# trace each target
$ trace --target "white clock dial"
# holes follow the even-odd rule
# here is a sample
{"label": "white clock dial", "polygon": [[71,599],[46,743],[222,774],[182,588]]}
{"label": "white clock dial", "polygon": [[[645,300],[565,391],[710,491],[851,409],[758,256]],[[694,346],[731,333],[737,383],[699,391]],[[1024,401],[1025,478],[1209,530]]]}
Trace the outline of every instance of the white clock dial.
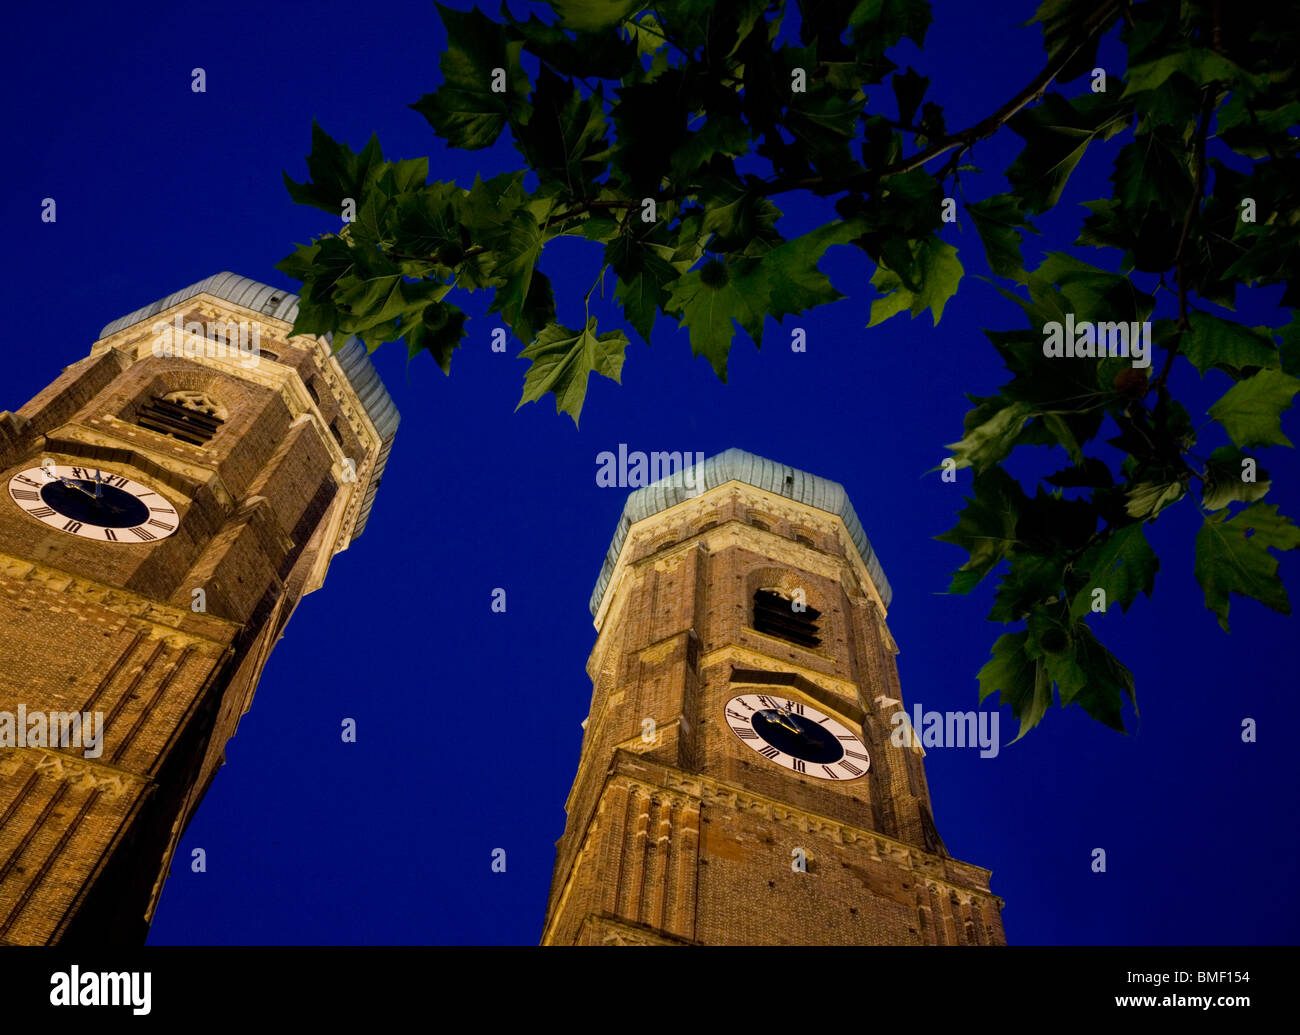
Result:
{"label": "white clock dial", "polygon": [[172,503],[148,486],[94,467],[60,465],[47,461],[40,466],[24,470],[10,477],[8,489],[11,500],[31,517],[63,532],[99,542],[136,543],[156,541],[174,534],[179,524],[179,515]]}
{"label": "white clock dial", "polygon": [[869,754],[860,737],[837,720],[798,700],[762,694],[743,694],[732,698],[725,705],[724,720],[735,736],[767,760],[799,774],[826,780],[842,781],[858,779],[867,774],[870,766]]}

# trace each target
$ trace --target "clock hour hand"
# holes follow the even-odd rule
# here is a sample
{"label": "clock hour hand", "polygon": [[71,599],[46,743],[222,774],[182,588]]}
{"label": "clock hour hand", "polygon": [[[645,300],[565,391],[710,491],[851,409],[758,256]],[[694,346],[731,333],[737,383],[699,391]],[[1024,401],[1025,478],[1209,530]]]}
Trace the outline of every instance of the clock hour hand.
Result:
{"label": "clock hour hand", "polygon": [[778,718],[771,720],[799,736],[804,735],[802,729],[783,720],[790,714],[782,709],[774,709]]}
{"label": "clock hour hand", "polygon": [[78,482],[64,476],[52,475],[51,477],[57,480],[66,487],[79,491],[87,495],[93,499],[97,498],[98,494],[93,493],[86,489]]}

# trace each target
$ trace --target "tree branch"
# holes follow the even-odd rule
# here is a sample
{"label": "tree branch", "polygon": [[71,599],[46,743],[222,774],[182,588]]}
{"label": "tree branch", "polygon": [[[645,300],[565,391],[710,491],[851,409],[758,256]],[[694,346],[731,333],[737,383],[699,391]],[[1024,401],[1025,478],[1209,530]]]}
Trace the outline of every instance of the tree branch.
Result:
{"label": "tree branch", "polygon": [[[1034,79],[990,115],[967,129],[943,137],[916,154],[879,170],[866,170],[842,180],[845,190],[868,185],[879,179],[907,172],[920,167],[954,148],[969,149],[971,145],[991,135],[1019,111],[1042,97],[1046,89],[1075,57],[1127,4],[1127,0],[1106,0],[1085,23],[1083,37],[1067,50],[1063,50],[1050,60]],[[775,181],[765,193],[778,193],[788,190],[819,186],[825,181],[823,177],[817,176],[789,182]]]}

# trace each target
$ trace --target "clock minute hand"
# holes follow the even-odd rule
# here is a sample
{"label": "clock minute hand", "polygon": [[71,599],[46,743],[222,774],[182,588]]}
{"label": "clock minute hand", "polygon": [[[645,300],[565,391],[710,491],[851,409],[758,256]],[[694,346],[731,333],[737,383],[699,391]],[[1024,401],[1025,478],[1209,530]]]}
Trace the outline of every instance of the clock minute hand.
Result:
{"label": "clock minute hand", "polygon": [[77,482],[64,476],[54,475],[53,477],[66,487],[74,489],[87,495],[94,499],[97,495],[87,490]]}

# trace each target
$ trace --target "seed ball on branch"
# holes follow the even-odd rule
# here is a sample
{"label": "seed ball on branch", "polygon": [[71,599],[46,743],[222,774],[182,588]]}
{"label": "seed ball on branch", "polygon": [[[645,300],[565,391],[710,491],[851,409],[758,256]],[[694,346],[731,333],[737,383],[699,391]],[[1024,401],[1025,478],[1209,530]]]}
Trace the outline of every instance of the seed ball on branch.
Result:
{"label": "seed ball on branch", "polygon": [[1057,628],[1048,628],[1039,638],[1039,644],[1046,653],[1054,656],[1058,656],[1066,652],[1070,644],[1069,636],[1064,630]]}
{"label": "seed ball on branch", "polygon": [[712,289],[717,290],[727,285],[729,281],[729,270],[723,262],[716,260],[712,260],[700,269],[701,282],[706,286]]}
{"label": "seed ball on branch", "polygon": [[1149,383],[1145,370],[1134,368],[1127,368],[1120,371],[1113,380],[1113,386],[1117,393],[1129,400],[1141,398],[1147,394]]}

